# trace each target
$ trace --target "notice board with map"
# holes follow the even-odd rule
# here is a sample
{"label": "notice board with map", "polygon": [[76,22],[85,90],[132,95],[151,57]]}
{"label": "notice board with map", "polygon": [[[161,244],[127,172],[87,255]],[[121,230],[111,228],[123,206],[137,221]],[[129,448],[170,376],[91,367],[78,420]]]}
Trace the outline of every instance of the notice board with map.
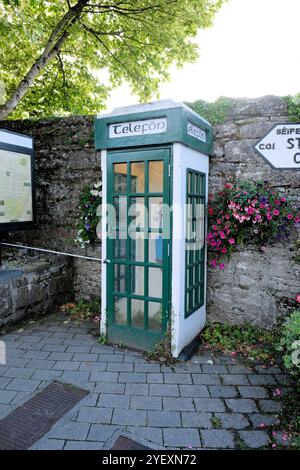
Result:
{"label": "notice board with map", "polygon": [[33,227],[35,222],[35,202],[34,179],[34,163],[33,140],[31,137],[1,129],[0,130],[0,232],[29,229]]}

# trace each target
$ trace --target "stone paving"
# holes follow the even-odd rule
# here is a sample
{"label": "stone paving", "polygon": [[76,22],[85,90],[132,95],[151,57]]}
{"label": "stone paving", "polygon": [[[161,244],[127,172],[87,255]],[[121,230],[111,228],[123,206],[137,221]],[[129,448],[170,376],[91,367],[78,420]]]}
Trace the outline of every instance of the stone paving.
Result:
{"label": "stone paving", "polygon": [[27,326],[1,337],[5,342],[7,350],[7,363],[0,366],[0,419],[54,379],[80,386],[91,391],[89,395],[58,422],[44,437],[34,444],[33,449],[101,449],[117,430],[131,434],[136,440],[145,439],[155,448],[175,449],[180,448],[230,449],[244,447],[257,448],[270,446],[269,426],[278,422],[277,416],[281,408],[280,401],[273,397],[274,388],[288,386],[288,377],[277,367],[266,368],[254,365],[253,370],[240,364],[233,357],[200,355],[185,363],[178,363],[170,367],[147,361],[140,353],[100,344],[89,334],[87,325],[78,326],[73,322],[67,322],[64,314],[54,314],[40,322],[29,322]]}

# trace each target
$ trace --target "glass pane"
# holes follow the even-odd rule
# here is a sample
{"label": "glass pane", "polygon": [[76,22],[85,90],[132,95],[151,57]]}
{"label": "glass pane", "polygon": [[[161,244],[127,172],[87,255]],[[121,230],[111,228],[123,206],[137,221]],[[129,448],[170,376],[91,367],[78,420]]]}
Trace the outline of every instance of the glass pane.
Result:
{"label": "glass pane", "polygon": [[190,287],[192,286],[194,282],[193,273],[193,268],[190,268],[186,271],[188,271],[188,275],[189,283],[188,282],[187,286]]}
{"label": "glass pane", "polygon": [[162,305],[161,303],[153,302],[149,302],[148,305],[148,328],[152,330],[160,331],[162,328]]}
{"label": "glass pane", "polygon": [[127,188],[127,163],[117,163],[113,165],[114,169],[114,192],[116,192],[125,193]]}
{"label": "glass pane", "polygon": [[114,281],[115,287],[115,291],[118,292],[126,292],[126,266],[124,265],[116,264],[115,267]]}
{"label": "glass pane", "polygon": [[199,175],[199,194],[205,196],[205,177],[203,175]]}
{"label": "glass pane", "polygon": [[[114,205],[116,213],[116,223],[117,229],[124,231],[128,230],[127,229],[127,197],[125,196],[121,196],[119,197],[115,197],[114,200]],[[124,236],[122,237],[120,236],[119,238],[124,238]]]}
{"label": "glass pane", "polygon": [[158,233],[152,233],[152,231],[149,235],[149,248],[148,259],[150,263],[157,263],[162,264],[163,260],[163,241],[162,234]]}
{"label": "glass pane", "polygon": [[150,161],[149,164],[149,192],[163,192],[163,161]]}
{"label": "glass pane", "polygon": [[142,328],[144,325],[144,301],[135,299],[131,299],[131,322],[132,326]]}
{"label": "glass pane", "polygon": [[131,285],[132,293],[138,295],[144,295],[144,267],[136,266],[132,266],[131,269]]}
{"label": "glass pane", "polygon": [[116,298],[115,303],[115,311],[114,313],[115,323],[122,324],[126,324],[127,322],[127,298]]}
{"label": "glass pane", "polygon": [[149,227],[152,228],[157,229],[162,228],[162,224],[163,198],[161,197],[150,197],[149,200]]}
{"label": "glass pane", "polygon": [[131,239],[131,260],[133,260],[143,262],[144,260],[144,233],[142,232],[130,232],[129,235]]}
{"label": "glass pane", "polygon": [[145,180],[144,173],[144,162],[133,162],[135,163],[131,163],[131,192],[144,192],[145,190],[145,185],[144,178]]}
{"label": "glass pane", "polygon": [[192,289],[189,293],[189,310],[190,310],[192,309],[194,304],[193,303],[193,291]]}
{"label": "glass pane", "polygon": [[130,205],[129,209],[128,214],[130,218],[129,230],[131,230],[135,228],[144,228],[145,224],[145,198],[143,197],[133,197],[131,198],[130,199]]}
{"label": "glass pane", "polygon": [[118,237],[114,242],[114,246],[115,248],[114,253],[114,257],[117,258],[125,259],[126,257],[126,238],[119,238],[123,235],[124,235],[126,236],[126,232],[120,232],[122,233],[117,232],[117,237]]}
{"label": "glass pane", "polygon": [[148,293],[149,297],[162,298],[162,269],[160,268],[149,268],[148,275]]}
{"label": "glass pane", "polygon": [[196,216],[196,220],[195,231],[197,243],[197,250],[201,249],[204,245],[205,239],[205,207],[203,203],[204,202],[198,202],[195,208]]}
{"label": "glass pane", "polygon": [[188,187],[187,189],[188,193],[191,193],[192,185],[192,173],[190,172],[188,172]]}
{"label": "glass pane", "polygon": [[199,305],[199,288],[196,288],[194,292],[195,293],[194,296],[195,294],[194,301],[194,307],[195,307]]}

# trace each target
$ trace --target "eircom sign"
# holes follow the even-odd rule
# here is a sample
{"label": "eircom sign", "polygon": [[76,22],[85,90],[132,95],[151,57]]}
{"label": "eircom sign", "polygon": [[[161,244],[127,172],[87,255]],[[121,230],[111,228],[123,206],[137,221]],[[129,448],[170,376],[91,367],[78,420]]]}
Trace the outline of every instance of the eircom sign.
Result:
{"label": "eircom sign", "polygon": [[300,123],[288,123],[284,124],[277,124],[254,146],[254,150],[268,162],[275,169],[300,169]]}

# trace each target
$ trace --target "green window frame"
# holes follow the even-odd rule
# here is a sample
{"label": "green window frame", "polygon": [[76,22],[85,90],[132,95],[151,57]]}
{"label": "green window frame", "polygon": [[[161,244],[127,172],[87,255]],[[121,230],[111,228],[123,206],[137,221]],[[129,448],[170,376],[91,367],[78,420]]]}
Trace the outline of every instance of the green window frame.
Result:
{"label": "green window frame", "polygon": [[206,176],[204,173],[188,168],[186,175],[186,229],[185,252],[185,319],[197,310],[204,305],[205,271],[205,212],[206,190]]}

